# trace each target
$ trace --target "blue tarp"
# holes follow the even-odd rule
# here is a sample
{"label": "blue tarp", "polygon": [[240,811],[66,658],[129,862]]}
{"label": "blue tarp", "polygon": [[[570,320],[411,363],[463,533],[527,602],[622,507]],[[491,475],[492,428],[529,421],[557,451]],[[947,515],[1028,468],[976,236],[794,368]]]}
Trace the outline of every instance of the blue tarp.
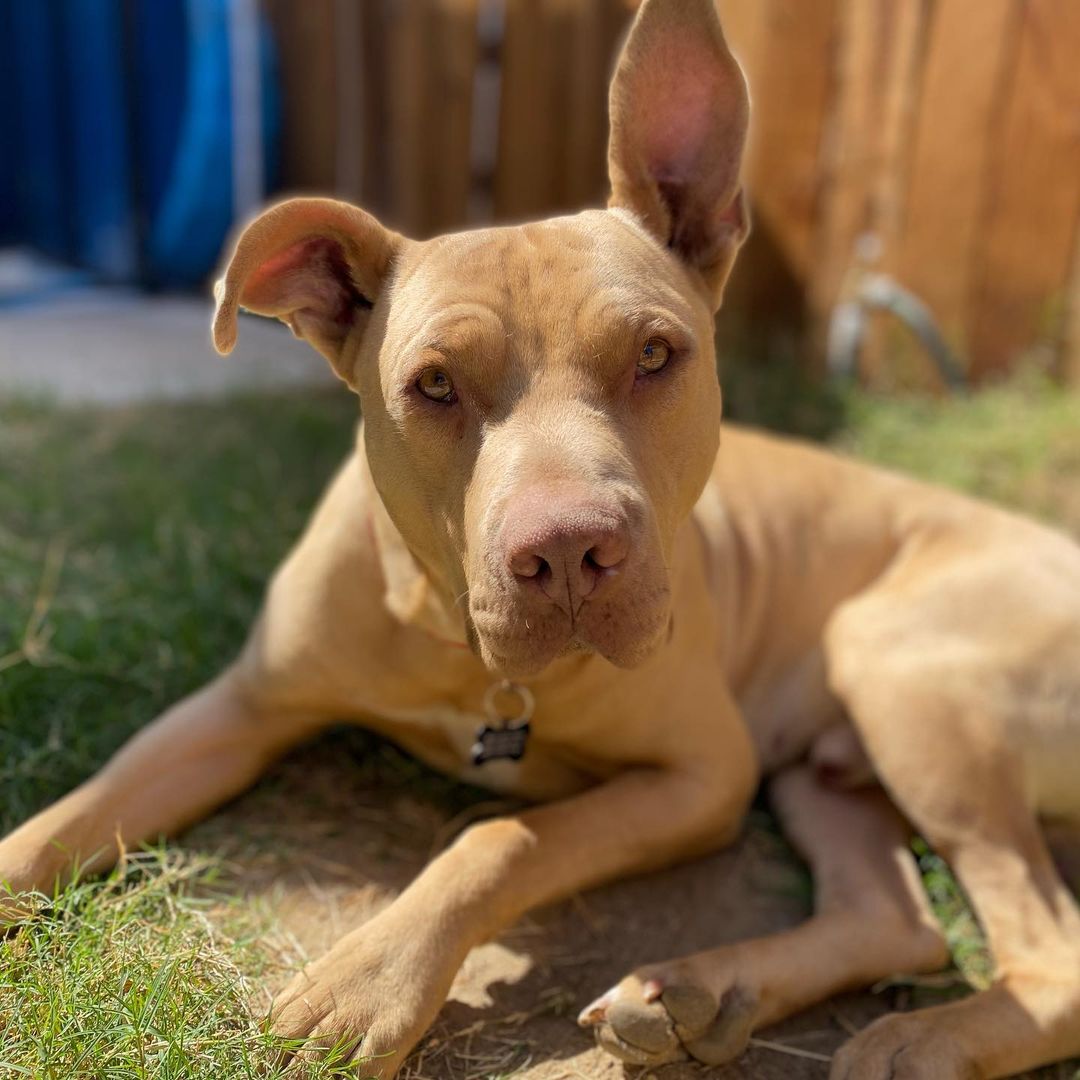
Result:
{"label": "blue tarp", "polygon": [[[27,245],[90,270],[105,279],[163,285],[193,285],[213,269],[233,218],[231,105],[227,0],[0,0],[0,93],[5,104],[0,122],[0,240]],[[278,116],[272,48],[264,25],[260,63],[265,174],[271,183],[276,157]]]}

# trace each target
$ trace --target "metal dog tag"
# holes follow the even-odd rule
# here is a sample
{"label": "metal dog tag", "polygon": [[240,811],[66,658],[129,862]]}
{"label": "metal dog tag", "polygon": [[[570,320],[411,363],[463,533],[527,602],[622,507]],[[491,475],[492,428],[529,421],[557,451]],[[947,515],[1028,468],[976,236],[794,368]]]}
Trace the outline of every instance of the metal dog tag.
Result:
{"label": "metal dog tag", "polygon": [[534,709],[534,697],[527,687],[504,680],[491,685],[485,695],[484,708],[489,720],[477,730],[476,739],[471,748],[472,763],[478,766],[493,760],[520,760],[526,751],[531,719]]}

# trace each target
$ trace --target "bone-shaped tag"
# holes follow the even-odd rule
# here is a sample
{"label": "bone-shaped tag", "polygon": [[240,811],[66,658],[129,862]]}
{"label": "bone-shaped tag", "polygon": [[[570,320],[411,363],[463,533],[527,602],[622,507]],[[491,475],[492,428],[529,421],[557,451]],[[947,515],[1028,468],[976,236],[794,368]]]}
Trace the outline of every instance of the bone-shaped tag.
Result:
{"label": "bone-shaped tag", "polygon": [[488,761],[506,759],[517,761],[523,757],[526,750],[529,731],[529,722],[514,727],[493,727],[486,723],[478,729],[476,739],[471,749],[472,764],[481,765]]}

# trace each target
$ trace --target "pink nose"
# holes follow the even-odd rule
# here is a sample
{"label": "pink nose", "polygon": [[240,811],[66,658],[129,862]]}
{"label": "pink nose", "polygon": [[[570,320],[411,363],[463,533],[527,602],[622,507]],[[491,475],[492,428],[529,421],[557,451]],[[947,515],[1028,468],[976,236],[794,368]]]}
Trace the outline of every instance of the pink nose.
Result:
{"label": "pink nose", "polygon": [[590,505],[554,506],[511,518],[504,537],[507,566],[524,587],[537,587],[550,602],[574,615],[585,599],[593,595],[604,582],[613,577],[630,552],[629,527],[621,514]]}

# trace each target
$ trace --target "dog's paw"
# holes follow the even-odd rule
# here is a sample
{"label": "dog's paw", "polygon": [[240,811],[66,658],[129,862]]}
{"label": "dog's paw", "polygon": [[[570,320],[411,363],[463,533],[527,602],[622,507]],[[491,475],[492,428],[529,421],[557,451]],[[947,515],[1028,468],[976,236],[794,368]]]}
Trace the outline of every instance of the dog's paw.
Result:
{"label": "dog's paw", "polygon": [[877,1020],[846,1043],[835,1056],[830,1074],[830,1080],[978,1080],[979,1072],[957,1043],[935,1025],[927,1024],[917,1012],[912,1014],[893,1014]]}
{"label": "dog's paw", "polygon": [[581,1012],[578,1023],[593,1029],[599,1044],[614,1056],[630,1064],[655,1066],[691,1057],[706,1065],[721,1065],[739,1056],[746,1046],[756,1021],[757,997],[732,978],[720,993],[708,987],[684,964],[650,966],[633,973]]}
{"label": "dog's paw", "polygon": [[335,1065],[365,1061],[364,1075],[389,1080],[430,1025],[445,999],[455,965],[442,955],[437,943],[399,935],[383,914],[342,939],[334,948],[300,972],[277,998],[271,1010],[270,1023],[275,1034],[297,1044],[290,1049],[297,1062],[332,1051]]}

